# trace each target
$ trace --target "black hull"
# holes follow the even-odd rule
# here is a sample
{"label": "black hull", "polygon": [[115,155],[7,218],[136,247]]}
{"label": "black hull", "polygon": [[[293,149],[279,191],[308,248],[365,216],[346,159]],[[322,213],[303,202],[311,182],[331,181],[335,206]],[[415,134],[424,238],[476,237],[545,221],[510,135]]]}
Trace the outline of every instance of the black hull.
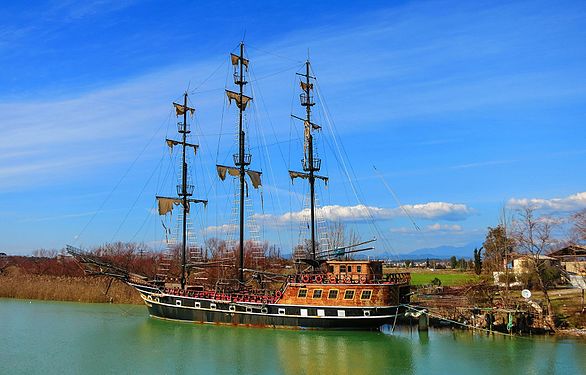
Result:
{"label": "black hull", "polygon": [[394,324],[397,315],[403,315],[403,308],[399,306],[380,306],[364,307],[289,305],[278,304],[240,303],[155,293],[153,289],[132,285],[139,290],[151,316],[162,319],[186,322],[260,327],[306,329],[336,329],[359,330],[374,330],[385,324]]}

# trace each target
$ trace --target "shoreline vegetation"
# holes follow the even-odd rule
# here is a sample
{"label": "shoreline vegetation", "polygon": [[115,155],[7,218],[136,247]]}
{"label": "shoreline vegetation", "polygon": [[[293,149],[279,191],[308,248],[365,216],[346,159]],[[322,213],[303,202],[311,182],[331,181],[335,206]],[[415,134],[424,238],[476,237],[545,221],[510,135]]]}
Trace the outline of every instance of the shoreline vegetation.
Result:
{"label": "shoreline vegetation", "polygon": [[6,298],[27,299],[50,301],[63,301],[89,303],[142,304],[142,300],[135,289],[114,278],[110,285],[110,279],[106,277],[88,276],[77,277],[65,276],[35,275],[25,274],[7,275],[1,274],[0,279],[0,297]]}
{"label": "shoreline vegetation", "polygon": [[10,298],[95,303],[141,304],[142,300],[133,288],[120,281],[103,276],[86,275],[83,270],[73,258],[64,256],[1,256],[0,261],[0,297]]}

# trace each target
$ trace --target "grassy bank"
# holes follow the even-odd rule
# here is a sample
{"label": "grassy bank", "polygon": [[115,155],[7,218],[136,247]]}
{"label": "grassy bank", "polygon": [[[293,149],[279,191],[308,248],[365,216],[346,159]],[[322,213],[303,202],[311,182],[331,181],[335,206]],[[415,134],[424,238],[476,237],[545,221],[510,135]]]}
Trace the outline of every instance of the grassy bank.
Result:
{"label": "grassy bank", "polygon": [[441,286],[455,286],[464,285],[468,283],[480,282],[480,277],[469,271],[449,270],[433,270],[425,268],[386,268],[382,271],[385,273],[400,272],[407,272],[411,273],[411,285],[430,285],[433,279],[438,278],[441,282]]}
{"label": "grassy bank", "polygon": [[138,304],[142,303],[138,293],[131,287],[119,281],[115,280],[107,291],[109,280],[103,277],[77,277],[34,275],[26,274],[22,275],[16,274],[8,275],[2,274],[0,277],[0,297],[27,299],[83,302],[94,303],[111,303]]}
{"label": "grassy bank", "polygon": [[426,285],[431,284],[431,281],[436,278],[440,280],[442,286],[454,286],[463,285],[467,283],[476,282],[480,281],[479,277],[473,274],[464,272],[452,272],[448,273],[444,272],[433,272],[428,270],[424,272],[412,272],[411,275],[412,285]]}

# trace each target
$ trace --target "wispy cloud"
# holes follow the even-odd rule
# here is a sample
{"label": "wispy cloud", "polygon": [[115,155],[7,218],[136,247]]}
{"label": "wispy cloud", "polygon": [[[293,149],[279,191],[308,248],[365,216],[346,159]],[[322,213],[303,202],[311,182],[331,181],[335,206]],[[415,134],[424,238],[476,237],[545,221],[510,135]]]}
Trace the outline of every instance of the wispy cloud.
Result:
{"label": "wispy cloud", "polygon": [[[205,63],[184,68],[176,68],[144,76],[93,91],[80,94],[74,98],[44,98],[33,102],[29,101],[7,102],[0,103],[0,110],[3,114],[0,125],[3,136],[0,140],[0,149],[4,150],[0,162],[0,191],[21,186],[31,186],[32,181],[38,182],[42,180],[48,182],[86,172],[96,165],[106,165],[127,162],[137,156],[138,151],[151,141],[158,130],[160,138],[164,136],[165,125],[171,125],[172,111],[170,99],[178,96],[179,89],[185,85],[184,77],[196,71],[209,71],[212,63]],[[203,97],[198,105],[205,106],[209,98]]]}
{"label": "wispy cloud", "polygon": [[574,211],[579,209],[586,208],[586,192],[580,192],[569,196],[561,198],[552,198],[548,199],[542,198],[512,198],[508,201],[507,205],[512,208],[519,208],[530,207],[541,210],[565,212]]}
{"label": "wispy cloud", "polygon": [[93,212],[88,212],[76,213],[57,215],[45,217],[32,218],[19,220],[19,222],[23,223],[32,222],[55,221],[59,221],[65,219],[77,218],[90,216],[95,214],[97,212],[95,211],[91,211]]}
{"label": "wispy cloud", "polygon": [[231,232],[236,230],[238,227],[234,224],[222,224],[224,225],[213,226],[209,226],[205,228],[204,227],[204,232],[210,234],[222,234]]}
{"label": "wispy cloud", "polygon": [[462,164],[449,167],[449,169],[460,169],[479,168],[488,166],[499,165],[503,165],[510,164],[518,161],[516,160],[490,160],[488,161],[478,162]]}
{"label": "wispy cloud", "polygon": [[115,12],[126,8],[136,3],[136,0],[87,0],[83,1],[75,0],[66,0],[62,1],[54,2],[45,13],[45,17],[57,18],[62,21],[65,20],[77,20],[99,14],[105,14]]}

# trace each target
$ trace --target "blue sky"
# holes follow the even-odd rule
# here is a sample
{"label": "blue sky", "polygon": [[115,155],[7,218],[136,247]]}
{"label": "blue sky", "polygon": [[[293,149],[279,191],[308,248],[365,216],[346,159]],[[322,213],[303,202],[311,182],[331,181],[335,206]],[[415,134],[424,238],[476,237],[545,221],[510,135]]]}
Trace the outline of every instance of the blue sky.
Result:
{"label": "blue sky", "polygon": [[[292,186],[286,169],[299,169],[301,125],[291,120],[290,113],[301,114],[295,75],[309,54],[320,95],[314,119],[325,127],[317,136],[318,150],[331,181],[327,189],[319,187],[322,215],[358,232],[362,239],[378,236],[377,251],[395,253],[443,245],[459,246],[482,242],[487,226],[495,226],[502,206],[513,208],[531,201],[545,212],[565,213],[586,207],[584,164],[586,157],[586,5],[579,1],[531,1],[311,2],[271,3],[211,2],[203,5],[192,2],[120,1],[34,1],[0,5],[0,130],[0,251],[26,255],[39,248],[61,248],[67,243],[89,247],[116,240],[145,242],[156,246],[162,242],[161,218],[153,213],[155,194],[172,194],[176,168],[162,139],[174,136],[175,122],[171,105],[188,88],[196,110],[194,140],[201,145],[192,174],[200,196],[211,200],[207,209],[194,216],[194,236],[200,240],[223,233],[213,230],[230,222],[231,182],[218,183],[213,164],[228,162],[234,150],[235,107],[228,107],[222,89],[230,88],[228,55],[244,37],[251,66],[249,92],[255,99],[247,117],[254,168],[264,171],[262,208],[258,191],[250,193],[264,238],[279,244],[285,253],[298,241],[304,184],[298,180]],[[381,179],[389,185],[421,229],[416,231]],[[366,220],[367,212],[375,216],[376,229]]]}

